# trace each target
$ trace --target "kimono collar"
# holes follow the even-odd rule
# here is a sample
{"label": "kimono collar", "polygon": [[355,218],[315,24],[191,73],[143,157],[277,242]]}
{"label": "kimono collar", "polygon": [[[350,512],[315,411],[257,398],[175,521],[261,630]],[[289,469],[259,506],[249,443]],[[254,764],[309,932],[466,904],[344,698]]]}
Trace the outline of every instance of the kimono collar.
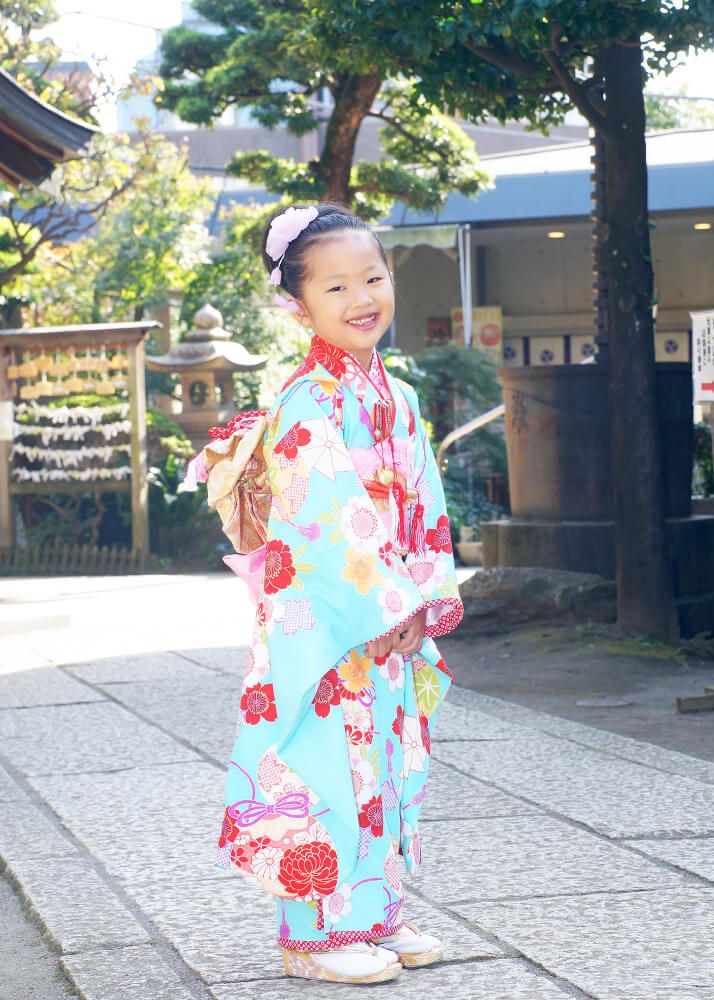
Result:
{"label": "kimono collar", "polygon": [[381,359],[377,351],[373,349],[369,371],[350,353],[327,341],[317,335],[313,335],[309,352],[306,359],[308,363],[317,362],[355,394],[359,400],[363,403],[368,385],[372,387],[379,397],[387,402],[392,399]]}
{"label": "kimono collar", "polygon": [[364,409],[366,396],[371,386],[377,398],[370,412],[365,410],[371,425],[375,441],[381,441],[390,436],[393,430],[396,414],[396,406],[390,390],[382,361],[376,349],[372,352],[371,362],[369,371],[350,353],[314,334],[311,343],[310,350],[306,358],[307,365],[312,367],[317,362],[354,394]]}

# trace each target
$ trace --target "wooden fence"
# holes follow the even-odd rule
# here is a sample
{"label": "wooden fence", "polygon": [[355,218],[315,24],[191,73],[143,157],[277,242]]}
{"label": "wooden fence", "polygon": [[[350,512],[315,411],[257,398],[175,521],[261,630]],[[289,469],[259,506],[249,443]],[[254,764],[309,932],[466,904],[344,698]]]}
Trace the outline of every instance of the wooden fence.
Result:
{"label": "wooden fence", "polygon": [[[148,516],[144,366],[144,341],[150,329],[161,326],[154,321],[115,324],[96,324],[59,328],[0,330],[0,575],[122,573],[140,570],[148,553]],[[17,544],[15,537],[15,498],[29,494],[128,491],[131,498],[131,548],[65,543],[56,538],[44,545]],[[121,385],[115,408],[122,411],[126,443],[120,447],[127,457],[122,469],[103,468],[99,456],[112,450],[98,439],[84,450],[82,470],[58,474],[62,456],[51,451],[77,439],[76,426],[65,431],[44,427],[29,428],[42,442],[16,444],[15,450],[28,465],[19,470],[13,466],[13,444],[16,432],[23,433],[14,416],[16,410],[27,409],[42,400],[93,391],[106,397],[115,394],[117,385]],[[116,374],[110,371],[118,361]]]}
{"label": "wooden fence", "polygon": [[0,576],[119,575],[140,572],[143,568],[143,554],[138,551],[117,546],[95,546],[88,544],[71,544],[55,539],[47,545],[36,545],[20,548],[0,549]]}

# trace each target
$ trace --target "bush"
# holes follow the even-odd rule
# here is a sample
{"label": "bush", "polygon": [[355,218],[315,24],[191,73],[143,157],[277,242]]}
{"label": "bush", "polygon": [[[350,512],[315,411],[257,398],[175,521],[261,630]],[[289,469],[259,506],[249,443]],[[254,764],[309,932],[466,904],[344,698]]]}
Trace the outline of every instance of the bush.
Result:
{"label": "bush", "polygon": [[708,423],[696,423],[694,427],[694,457],[692,491],[692,495],[698,497],[708,497],[714,495],[714,476],[712,450],[712,438],[711,429]]}

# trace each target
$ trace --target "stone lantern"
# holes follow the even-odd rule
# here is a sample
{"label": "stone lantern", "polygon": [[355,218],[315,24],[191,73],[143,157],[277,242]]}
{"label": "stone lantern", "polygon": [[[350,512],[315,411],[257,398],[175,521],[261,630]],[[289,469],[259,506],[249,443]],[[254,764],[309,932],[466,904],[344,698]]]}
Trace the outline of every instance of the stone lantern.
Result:
{"label": "stone lantern", "polygon": [[223,328],[223,315],[208,303],[194,314],[194,327],[181,342],[173,345],[165,355],[146,358],[146,364],[149,370],[178,373],[181,381],[182,395],[182,411],[174,415],[177,422],[187,433],[195,447],[200,448],[205,444],[208,428],[226,422],[234,413],[232,373],[258,370],[267,363],[267,356],[253,355],[242,345],[230,340],[230,333]]}

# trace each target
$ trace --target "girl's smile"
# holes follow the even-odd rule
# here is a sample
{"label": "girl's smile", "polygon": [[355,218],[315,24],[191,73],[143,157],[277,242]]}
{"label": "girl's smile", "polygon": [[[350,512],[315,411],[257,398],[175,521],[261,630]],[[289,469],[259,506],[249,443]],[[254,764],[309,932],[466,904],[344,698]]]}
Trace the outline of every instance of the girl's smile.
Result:
{"label": "girl's smile", "polygon": [[389,327],[394,315],[394,291],[390,274],[374,236],[369,231],[346,229],[320,238],[310,250],[308,271],[301,298],[297,300],[302,310],[298,318],[311,326],[315,334],[353,355],[365,368],[369,368],[373,348]]}

